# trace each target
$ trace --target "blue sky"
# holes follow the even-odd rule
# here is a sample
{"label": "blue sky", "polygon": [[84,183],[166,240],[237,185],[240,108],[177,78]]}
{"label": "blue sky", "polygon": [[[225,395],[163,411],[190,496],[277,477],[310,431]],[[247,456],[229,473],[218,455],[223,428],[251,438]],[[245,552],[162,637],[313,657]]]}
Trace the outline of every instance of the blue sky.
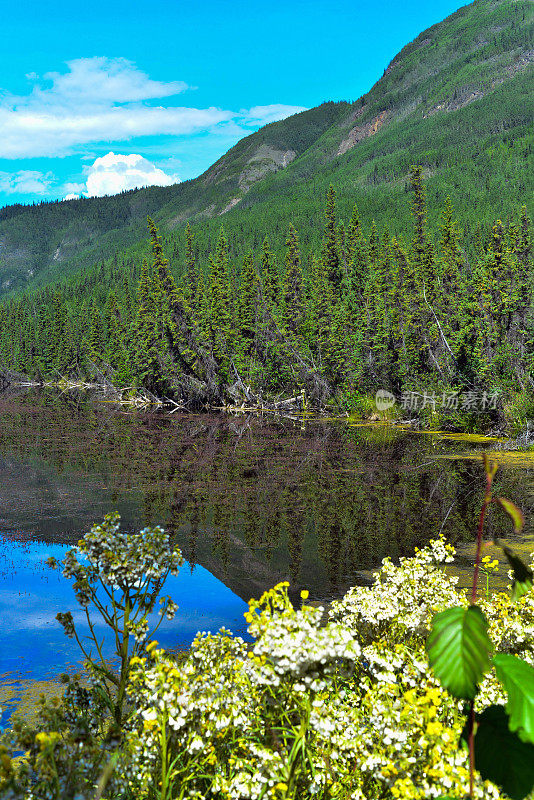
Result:
{"label": "blue sky", "polygon": [[79,194],[101,195],[152,183],[163,185],[197,176],[242,137],[269,122],[329,100],[355,100],[370,88],[396,53],[423,30],[460,7],[458,0],[384,0],[380,3],[369,0],[270,0],[264,3],[240,0],[160,0],[153,4],[131,0],[95,0],[84,6],[65,1],[20,0],[16,3],[0,0],[4,10],[0,35],[0,205],[62,198]]}

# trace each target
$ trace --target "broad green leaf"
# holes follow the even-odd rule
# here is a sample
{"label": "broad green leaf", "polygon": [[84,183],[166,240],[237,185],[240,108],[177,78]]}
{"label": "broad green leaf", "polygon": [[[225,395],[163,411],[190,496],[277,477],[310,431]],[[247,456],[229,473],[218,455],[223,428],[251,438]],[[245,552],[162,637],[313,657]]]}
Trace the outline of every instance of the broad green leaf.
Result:
{"label": "broad green leaf", "polygon": [[506,710],[509,716],[510,731],[517,733],[524,740],[534,744],[534,668],[523,660],[513,655],[499,653],[494,656],[493,662],[496,669],[497,676],[503,685],[508,695]]}
{"label": "broad green leaf", "polygon": [[489,706],[477,719],[478,724],[474,740],[475,766],[484,780],[489,780],[499,785],[512,800],[523,800],[534,787],[534,746],[521,740],[518,735],[510,731],[508,717],[503,706]]}
{"label": "broad green leaf", "polygon": [[514,573],[513,598],[517,600],[529,591],[533,585],[533,571],[508,547],[502,544],[501,546]]}
{"label": "broad green leaf", "polygon": [[434,617],[431,630],[426,643],[426,647],[430,664],[443,687],[457,698],[469,700],[475,697],[478,685],[484,673],[490,667],[490,655],[492,644],[487,634],[488,622],[479,607],[474,605],[467,608],[455,607],[440,613]]}
{"label": "broad green leaf", "polygon": [[502,497],[495,498],[495,500],[512,519],[515,533],[520,533],[524,525],[524,516],[521,510],[511,501]]}

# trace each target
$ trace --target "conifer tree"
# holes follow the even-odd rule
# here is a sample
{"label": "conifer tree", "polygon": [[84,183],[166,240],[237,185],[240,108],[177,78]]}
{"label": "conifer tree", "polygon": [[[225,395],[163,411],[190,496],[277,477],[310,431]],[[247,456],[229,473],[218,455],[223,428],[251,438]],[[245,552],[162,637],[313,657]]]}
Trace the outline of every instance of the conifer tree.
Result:
{"label": "conifer tree", "polygon": [[425,283],[425,291],[431,295],[433,280],[433,248],[428,238],[427,225],[426,195],[422,177],[422,167],[418,165],[413,165],[410,171],[410,176],[412,195],[411,211],[414,222],[413,259],[418,271],[420,278]]}
{"label": "conifer tree", "polygon": [[343,275],[342,271],[340,255],[338,249],[338,238],[336,224],[336,196],[334,188],[331,184],[327,192],[325,214],[325,230],[323,240],[323,259],[328,278],[337,293],[340,293]]}
{"label": "conifer tree", "polygon": [[279,305],[281,297],[281,288],[280,279],[276,267],[275,254],[271,251],[268,238],[265,237],[262,248],[261,267],[261,282],[263,297],[267,304],[274,308]]}
{"label": "conifer tree", "polygon": [[369,237],[369,266],[374,268],[378,264],[379,254],[379,240],[378,233],[376,225],[374,218],[372,221],[371,230]]}
{"label": "conifer tree", "polygon": [[183,302],[183,294],[178,288],[169,268],[169,263],[163,252],[162,239],[153,221],[148,217],[148,224],[152,247],[153,260],[152,271],[152,303],[156,311],[156,338],[159,343],[159,362],[160,366],[159,387],[159,394],[166,393],[175,373],[174,354],[176,347],[176,338],[177,334],[173,311],[175,307]]}
{"label": "conifer tree", "polygon": [[355,204],[347,230],[346,242],[348,274],[348,285],[349,289],[348,293],[351,297],[351,303],[354,308],[357,299],[361,299],[367,278],[368,265],[367,260],[366,245],[362,229],[357,206]]}
{"label": "conifer tree", "polygon": [[89,350],[88,354],[90,359],[93,361],[97,361],[101,358],[103,350],[103,339],[102,320],[96,303],[93,298],[90,309],[89,320],[88,342]]}
{"label": "conifer tree", "polygon": [[523,265],[527,265],[532,256],[532,239],[531,222],[527,214],[527,210],[524,204],[521,209],[519,231],[516,248],[517,256]]}
{"label": "conifer tree", "polygon": [[139,383],[151,391],[156,391],[163,385],[163,378],[160,359],[160,352],[161,338],[158,334],[158,311],[154,281],[149,270],[148,263],[145,258],[142,268],[138,288],[136,326],[136,345],[135,372]]}
{"label": "conifer tree", "polygon": [[222,228],[217,243],[215,257],[210,257],[209,291],[209,333],[213,353],[219,364],[222,378],[227,381],[229,375],[232,346],[231,316],[230,309],[230,289],[228,251],[228,242]]}
{"label": "conifer tree", "polygon": [[[436,268],[433,309],[439,319],[442,357],[443,367],[449,371],[449,379],[452,379],[452,373],[458,371],[458,360],[460,356],[465,367],[468,341],[472,334],[467,332],[470,324],[468,317],[472,310],[470,306],[471,301],[466,292],[465,274],[467,270],[465,259],[459,245],[459,236],[454,219],[454,214],[450,197],[447,196],[440,223],[440,239],[436,262]],[[444,349],[448,351],[454,363],[450,362]]]}
{"label": "conifer tree", "polygon": [[348,263],[346,241],[347,237],[346,236],[345,226],[342,219],[337,227],[337,249],[340,261],[340,269],[343,277],[342,282],[346,282],[348,271]]}
{"label": "conifer tree", "polygon": [[439,253],[442,261],[442,267],[440,275],[443,286],[444,293],[448,295],[458,292],[460,286],[462,274],[465,268],[464,258],[460,249],[458,241],[458,234],[453,217],[453,211],[450,197],[447,197],[443,211],[440,227],[441,232]]}
{"label": "conifer tree", "polygon": [[189,305],[194,312],[198,310],[199,302],[199,279],[198,270],[196,262],[193,232],[188,222],[185,229],[186,241],[185,287],[185,296]]}
{"label": "conifer tree", "polygon": [[316,354],[317,361],[328,370],[331,360],[330,356],[331,346],[332,321],[335,302],[334,288],[329,279],[326,265],[323,259],[312,257],[310,265],[311,280],[306,317],[306,332],[310,349]]}
{"label": "conifer tree", "polygon": [[299,331],[303,321],[304,308],[303,278],[300,248],[297,232],[293,225],[290,225],[286,244],[285,271],[283,295],[284,307],[284,319],[285,327],[294,333]]}
{"label": "conifer tree", "polygon": [[238,313],[239,334],[242,351],[246,357],[250,354],[255,337],[258,294],[258,281],[252,251],[244,257],[239,290]]}

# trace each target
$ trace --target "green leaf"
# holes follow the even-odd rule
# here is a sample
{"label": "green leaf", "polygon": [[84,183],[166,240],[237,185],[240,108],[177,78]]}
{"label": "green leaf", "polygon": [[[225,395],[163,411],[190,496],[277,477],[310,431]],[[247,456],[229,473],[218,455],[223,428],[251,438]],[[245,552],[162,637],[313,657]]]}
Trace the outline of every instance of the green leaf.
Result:
{"label": "green leaf", "polygon": [[517,732],[521,739],[534,744],[534,668],[522,659],[512,655],[499,653],[494,658],[493,662],[496,669],[497,676],[503,685],[508,695],[506,710],[509,716],[509,724],[511,732]]}
{"label": "green leaf", "polygon": [[512,590],[512,599],[517,601],[531,590],[533,585],[532,581],[528,581],[524,582],[514,582]]}
{"label": "green leaf", "polygon": [[511,501],[505,498],[498,497],[494,499],[512,519],[515,533],[520,533],[524,525],[524,516],[521,510]]}
{"label": "green leaf", "polygon": [[478,606],[469,606],[468,608],[454,607],[438,614],[434,617],[431,630],[426,643],[426,647],[430,664],[443,687],[458,699],[474,700],[478,685],[484,673],[490,667],[490,655],[492,644],[487,634],[488,622]]}
{"label": "green leaf", "polygon": [[529,794],[534,786],[534,746],[523,741],[509,729],[509,719],[503,706],[489,706],[477,719],[478,725],[474,739],[475,765],[484,780],[489,780],[499,785],[512,800],[521,800]]}
{"label": "green leaf", "polygon": [[518,600],[532,588],[534,575],[531,569],[507,546],[501,545],[502,548],[514,573],[513,594],[513,599]]}
{"label": "green leaf", "polygon": [[113,713],[115,709],[112,701],[108,694],[104,691],[102,687],[97,684],[93,686],[93,689],[107,707]]}

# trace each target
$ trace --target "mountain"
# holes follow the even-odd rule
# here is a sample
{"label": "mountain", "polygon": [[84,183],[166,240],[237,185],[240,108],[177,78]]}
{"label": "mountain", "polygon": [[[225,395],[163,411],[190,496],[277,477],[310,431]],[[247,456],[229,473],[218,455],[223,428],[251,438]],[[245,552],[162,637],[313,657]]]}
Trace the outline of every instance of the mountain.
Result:
{"label": "mountain", "polygon": [[365,223],[375,219],[380,228],[385,223],[396,235],[407,228],[409,208],[405,191],[410,164],[422,164],[426,180],[431,224],[435,221],[447,195],[452,197],[456,213],[467,234],[490,225],[498,214],[506,220],[524,203],[533,211],[534,185],[533,79],[534,75],[534,8],[530,0],[477,0],[420,34],[394,58],[372,90],[355,102],[330,102],[265,127],[242,140],[197,179],[169,187],[151,187],[111,197],[74,200],[30,206],[10,206],[0,210],[0,292],[4,294],[62,279],[83,267],[124,252],[136,258],[144,248],[147,214],[155,218],[166,240],[167,249],[178,270],[183,259],[182,234],[186,220],[194,224],[202,256],[212,249],[222,222],[230,238],[238,233],[242,249],[258,245],[267,233],[276,248],[283,245],[290,221],[299,229],[304,247],[315,245],[328,184],[337,187],[339,215],[346,220],[355,201]]}

